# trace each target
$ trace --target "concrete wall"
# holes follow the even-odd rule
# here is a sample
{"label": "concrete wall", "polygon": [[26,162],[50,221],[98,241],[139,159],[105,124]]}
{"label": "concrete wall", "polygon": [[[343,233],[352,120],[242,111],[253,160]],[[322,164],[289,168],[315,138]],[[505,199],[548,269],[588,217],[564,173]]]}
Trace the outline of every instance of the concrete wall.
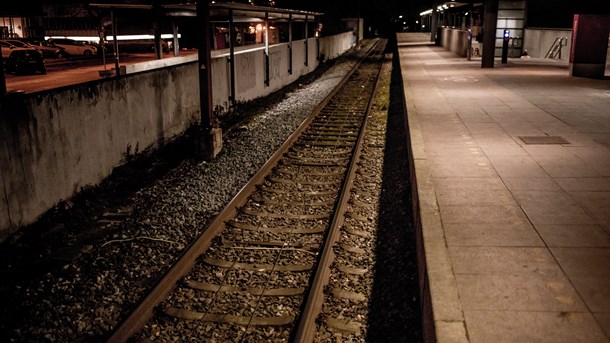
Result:
{"label": "concrete wall", "polygon": [[463,57],[467,57],[468,43],[468,31],[462,29],[442,27],[441,32],[441,36],[440,41],[442,46],[448,50],[453,52]]}
{"label": "concrete wall", "polygon": [[33,222],[43,213],[63,199],[68,199],[83,187],[97,184],[110,174],[115,167],[123,163],[126,155],[136,153],[183,132],[188,126],[199,118],[198,89],[191,86],[197,82],[196,65],[190,64],[117,79],[107,79],[7,100],[2,105],[0,119],[0,170],[3,179],[0,185],[0,239],[4,239],[14,229]]}
{"label": "concrete wall", "polygon": [[[292,73],[289,73],[289,44],[285,43],[269,46],[269,85],[265,87],[265,58],[263,45],[257,45],[247,49],[235,49],[235,83],[237,101],[249,101],[270,94],[295,81],[300,77],[316,69],[319,63],[318,58],[318,46],[325,59],[338,57],[353,46],[353,35],[351,31],[333,36],[294,41],[292,49]],[[221,111],[228,109],[229,104],[230,86],[229,80],[230,72],[229,53],[227,48],[215,53],[212,60],[213,90],[214,107]],[[305,64],[307,50],[307,65]]]}
{"label": "concrete wall", "polygon": [[[188,127],[199,120],[199,87],[196,55],[148,62],[139,65],[125,66],[126,75],[118,79],[108,78],[77,85],[10,98],[0,104],[0,221],[0,241],[22,226],[32,223],[48,210],[64,199],[68,199],[84,187],[98,184],[111,173],[114,168],[124,163],[125,157],[155,146],[183,132]],[[264,55],[260,49],[242,51],[236,55],[236,87],[238,100],[249,100],[266,95],[288,84],[317,67],[318,42],[313,38],[308,40],[309,64],[305,65],[305,41],[293,41],[293,74],[288,73],[288,44],[280,44],[270,48],[270,86],[264,86]],[[230,90],[228,57],[218,53],[212,62],[214,107],[227,108]],[[337,56],[349,48],[352,37],[351,33],[321,38],[319,44],[326,56]]]}
{"label": "concrete wall", "polygon": [[[567,39],[563,42],[568,44],[562,47],[561,54],[561,59],[567,61],[569,60],[571,45],[571,30],[567,29],[547,29],[527,28],[524,33],[524,41],[523,43],[524,49],[528,51],[528,55],[533,58],[544,58],[548,51],[551,47],[557,37],[563,37]],[[441,46],[463,57],[466,57],[468,46],[468,31],[466,30],[447,28],[441,28],[441,36],[440,38]]]}
{"label": "concrete wall", "polygon": [[566,38],[567,46],[562,47],[561,54],[561,60],[569,61],[571,46],[571,29],[564,29],[526,28],[524,34],[524,49],[528,51],[528,55],[533,58],[544,58],[547,53],[552,46],[557,37],[561,37]]}

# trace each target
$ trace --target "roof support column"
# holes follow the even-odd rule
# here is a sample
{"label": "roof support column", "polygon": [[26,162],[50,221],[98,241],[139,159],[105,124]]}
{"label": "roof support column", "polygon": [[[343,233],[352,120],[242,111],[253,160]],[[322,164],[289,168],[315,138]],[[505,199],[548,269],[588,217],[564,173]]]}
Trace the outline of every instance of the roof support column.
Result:
{"label": "roof support column", "polygon": [[161,17],[159,1],[154,1],[153,6],[153,30],[155,49],[155,55],[156,59],[163,59],[163,49],[161,37],[160,20]]}
{"label": "roof support column", "polygon": [[495,48],[496,36],[497,18],[498,14],[499,0],[485,0],[484,5],[484,21],[483,44],[482,62],[481,67],[484,68],[493,68],[494,66]]}
{"label": "roof support column", "polygon": [[269,50],[269,27],[268,12],[265,12],[264,30],[265,50],[264,48],[265,76],[265,86],[269,86],[270,82],[270,71]]}
{"label": "roof support column", "polygon": [[230,74],[230,90],[229,103],[232,104],[235,102],[236,93],[235,86],[235,36],[233,18],[233,11],[231,8],[229,11],[229,52]]}
{"label": "roof support column", "polygon": [[197,137],[197,152],[199,157],[205,160],[210,160],[216,157],[222,148],[222,131],[217,126],[213,118],[212,76],[211,63],[210,34],[209,5],[209,0],[198,1],[196,5],[199,37],[198,38],[198,59],[200,111],[201,115],[200,131]]}
{"label": "roof support column", "polygon": [[[6,81],[4,73],[4,67],[0,68],[0,100],[2,100],[6,98],[7,89],[6,86]],[[0,54],[0,66],[3,66],[4,63],[3,58]]]}
{"label": "roof support column", "polygon": [[114,11],[111,11],[112,32],[113,38],[113,47],[115,70],[115,74],[116,76],[120,76],[121,72],[120,73],[119,55],[118,32],[117,23],[117,19],[115,15],[114,16]]}
{"label": "roof support column", "polygon": [[174,57],[178,57],[180,55],[179,48],[178,30],[178,26],[174,20],[172,20],[172,25],[173,41],[172,45],[173,47]]}
{"label": "roof support column", "polygon": [[320,17],[317,17],[316,20],[315,33],[317,49],[317,60],[319,64],[321,58],[320,51],[320,36],[319,32],[320,26]]}
{"label": "roof support column", "polygon": [[574,76],[596,78],[604,78],[608,48],[608,33],[610,29],[610,15],[582,14],[575,14],[573,19],[572,42],[569,63],[570,76]]}
{"label": "roof support column", "polygon": [[292,14],[289,14],[288,31],[289,40],[288,51],[289,55],[288,66],[288,72],[291,76],[292,75],[293,63],[293,33],[292,35],[293,23]]}
{"label": "roof support column", "polygon": [[305,47],[305,60],[304,65],[307,66],[308,66],[308,17],[306,14],[305,18],[304,27]]}
{"label": "roof support column", "polygon": [[439,17],[437,6],[438,8],[438,5],[436,1],[433,3],[432,12],[430,15],[430,42],[436,42],[436,37],[438,29],[438,15]]}

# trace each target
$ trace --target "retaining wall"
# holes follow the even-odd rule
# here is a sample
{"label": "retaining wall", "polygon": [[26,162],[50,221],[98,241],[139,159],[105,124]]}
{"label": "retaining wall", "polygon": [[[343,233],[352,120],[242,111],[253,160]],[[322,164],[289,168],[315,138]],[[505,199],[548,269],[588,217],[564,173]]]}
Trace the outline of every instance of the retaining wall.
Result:
{"label": "retaining wall", "polygon": [[[524,49],[528,51],[528,55],[533,58],[544,58],[548,51],[551,47],[557,37],[562,37],[567,39],[563,42],[568,44],[561,48],[561,59],[568,61],[571,48],[571,30],[567,29],[547,29],[529,28],[524,30],[524,40],[523,45]],[[446,49],[455,53],[462,57],[466,57],[468,46],[468,30],[443,27],[441,30],[440,45]]]}
{"label": "retaining wall", "polygon": [[528,51],[528,55],[533,58],[544,58],[555,41],[559,37],[564,38],[564,44],[568,43],[561,48],[561,60],[569,61],[569,59],[571,48],[571,35],[572,31],[569,29],[563,29],[527,28],[524,32],[524,49]]}
{"label": "retaining wall", "polygon": [[[159,145],[184,131],[199,120],[199,86],[196,55],[147,62],[125,66],[126,75],[119,78],[109,78],[57,89],[11,97],[0,105],[0,242],[21,227],[32,223],[48,210],[63,200],[70,198],[84,187],[98,184],[111,173],[113,169],[125,162],[125,157]],[[308,62],[305,66],[305,40],[293,42],[293,73],[288,72],[288,44],[280,44],[270,47],[270,74],[269,86],[265,86],[264,54],[260,47],[238,51],[236,55],[236,100],[245,101],[264,96],[281,88],[318,67],[318,40],[312,37],[308,42]],[[217,51],[212,59],[213,93],[214,106],[220,110],[227,108],[230,91],[228,57]],[[331,59],[351,48],[352,33],[319,38],[320,52]]]}
{"label": "retaining wall", "polygon": [[462,57],[466,57],[468,48],[468,31],[466,30],[454,28],[443,27],[441,30],[441,37],[440,42],[443,47],[448,50],[453,52]]}

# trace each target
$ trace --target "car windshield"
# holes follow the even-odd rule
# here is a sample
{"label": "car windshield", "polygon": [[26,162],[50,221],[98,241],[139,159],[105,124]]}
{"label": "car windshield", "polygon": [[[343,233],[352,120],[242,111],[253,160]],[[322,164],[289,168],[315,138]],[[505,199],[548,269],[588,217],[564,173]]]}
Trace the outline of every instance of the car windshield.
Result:
{"label": "car windshield", "polygon": [[15,47],[14,45],[9,43],[5,41],[0,41],[0,45],[3,47],[7,47],[11,48]]}
{"label": "car windshield", "polygon": [[9,40],[9,43],[15,46],[20,47],[28,47],[28,44],[25,43],[20,41],[15,41],[11,40],[10,42]]}

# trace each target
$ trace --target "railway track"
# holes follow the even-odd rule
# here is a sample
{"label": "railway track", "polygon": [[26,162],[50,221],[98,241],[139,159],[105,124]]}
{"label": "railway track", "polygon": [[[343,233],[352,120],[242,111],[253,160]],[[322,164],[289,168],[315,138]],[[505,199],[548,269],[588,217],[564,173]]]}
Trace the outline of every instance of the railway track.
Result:
{"label": "railway track", "polygon": [[[362,230],[345,228],[344,221],[359,221],[361,216],[352,207],[360,204],[351,191],[354,184],[363,184],[356,172],[364,139],[363,132],[375,92],[385,46],[385,41],[378,41],[353,71],[254,177],[181,257],[135,310],[115,331],[108,341],[116,342],[158,339],[165,341],[212,341],[223,342],[294,341],[303,342],[316,340],[316,321],[324,307],[332,303],[333,293],[339,298],[361,298],[358,292],[346,290],[324,291],[328,278],[339,270],[354,276],[364,272],[360,269],[333,263],[338,247],[357,256],[365,253],[358,246],[336,242],[345,230],[357,237],[366,237]],[[356,332],[359,328],[348,321],[326,316],[321,325]]]}

